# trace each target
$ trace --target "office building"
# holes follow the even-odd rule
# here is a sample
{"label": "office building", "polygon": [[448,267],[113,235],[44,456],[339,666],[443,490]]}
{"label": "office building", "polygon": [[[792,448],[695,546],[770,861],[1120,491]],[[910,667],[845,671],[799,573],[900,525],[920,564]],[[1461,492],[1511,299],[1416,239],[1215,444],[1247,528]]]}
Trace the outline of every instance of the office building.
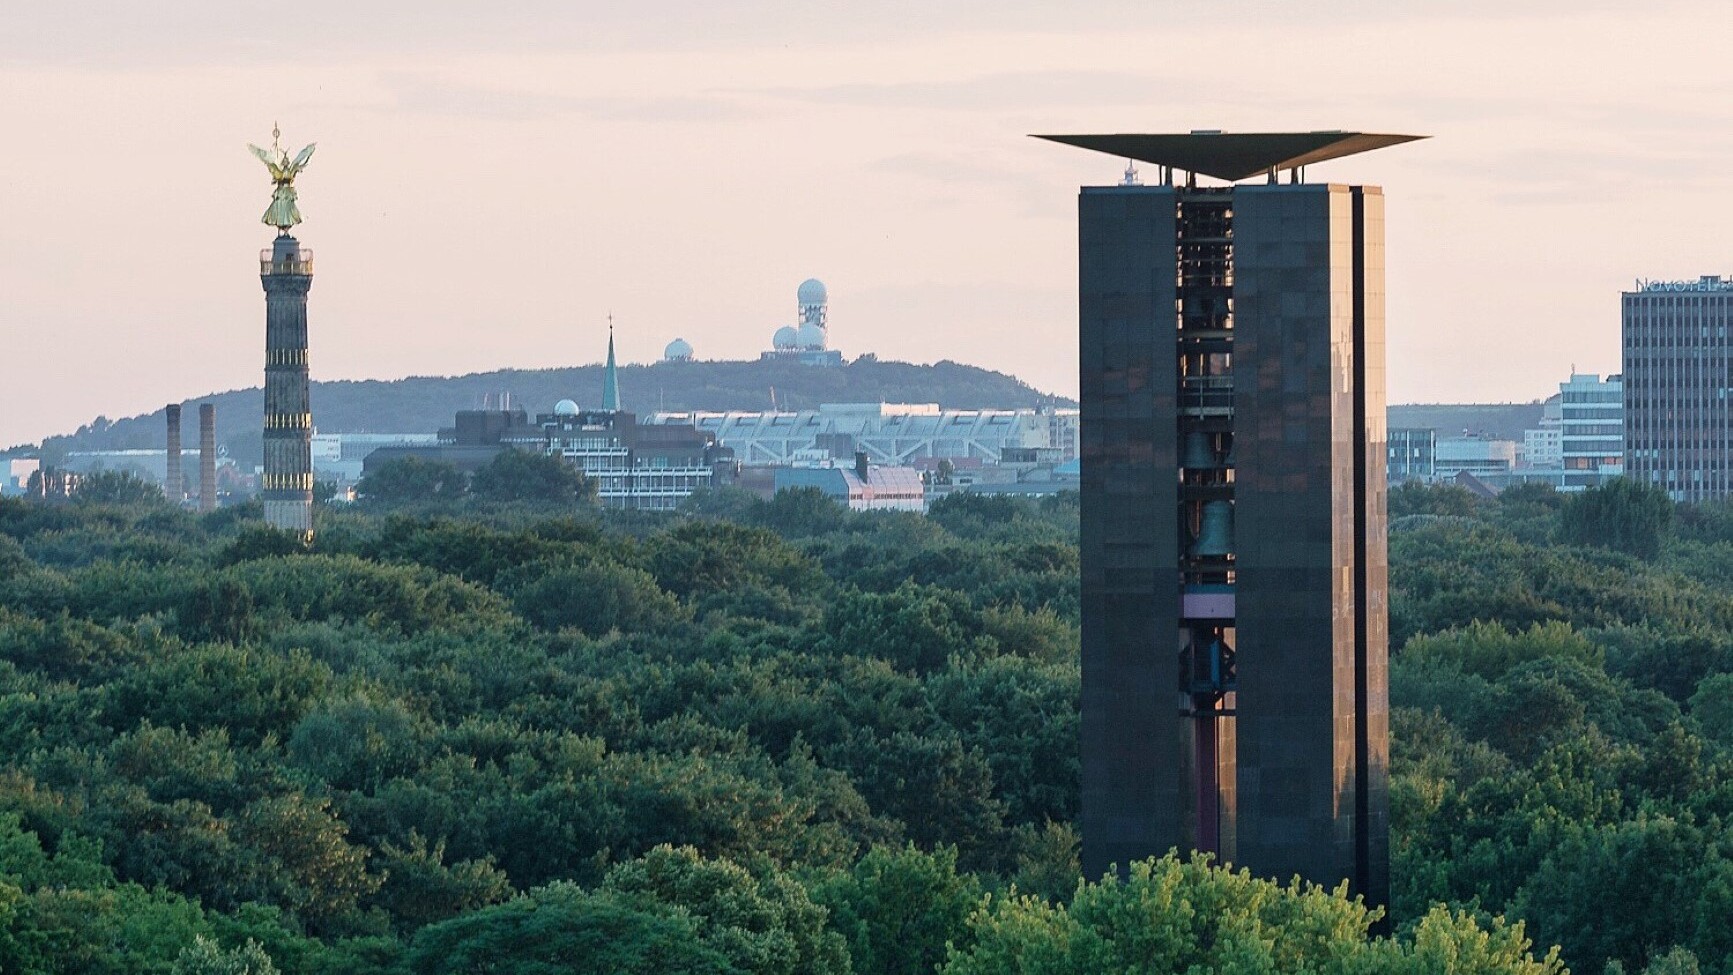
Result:
{"label": "office building", "polygon": [[369,472],[392,460],[411,456],[445,461],[470,474],[488,464],[503,450],[520,449],[559,457],[581,471],[596,484],[598,500],[605,506],[657,511],[672,510],[698,490],[732,483],[737,467],[732,450],[718,443],[712,433],[679,423],[639,424],[634,414],[618,409],[619,389],[611,329],[602,389],[603,409],[585,410],[570,398],[558,402],[551,413],[538,414],[532,422],[523,408],[459,411],[453,427],[440,430],[435,444],[404,444],[379,448],[366,455],[362,469]]}
{"label": "office building", "polygon": [[1660,487],[1676,500],[1693,501],[1727,497],[1733,490],[1733,418],[1729,405],[1733,395],[1733,346],[1728,337],[1733,321],[1733,278],[1705,275],[1694,281],[1638,281],[1635,290],[1622,294],[1623,393],[1625,412],[1625,470],[1634,478]]}
{"label": "office building", "polygon": [[1562,431],[1558,424],[1526,430],[1519,460],[1519,468],[1529,472],[1544,473],[1557,470],[1562,479],[1563,451]]}
{"label": "office building", "polygon": [[382,447],[438,444],[437,434],[377,433],[347,433],[327,434],[315,432],[310,439],[311,462],[315,477],[343,484],[358,481],[362,475],[365,458]]}
{"label": "office building", "polygon": [[27,493],[33,477],[39,477],[42,466],[38,458],[8,458],[0,460],[0,496],[19,496]]}
{"label": "office building", "polygon": [[713,437],[685,425],[637,425],[635,415],[621,411],[585,411],[567,399],[556,406],[554,413],[539,415],[532,429],[508,429],[501,440],[506,444],[559,456],[580,469],[597,484],[597,497],[604,506],[654,511],[671,511],[698,490],[728,484],[734,464],[733,451],[717,445]]}
{"label": "office building", "polygon": [[557,456],[577,468],[596,484],[598,499],[604,506],[657,511],[672,510],[698,490],[732,483],[738,468],[732,450],[717,443],[715,435],[681,423],[639,424],[635,415],[619,409],[620,395],[611,323],[601,395],[603,409],[586,410],[570,399],[559,400],[551,413],[538,414],[532,422],[523,408],[458,411],[453,427],[440,430],[435,444],[415,443],[381,447],[365,455],[363,473],[396,459],[412,457],[441,460],[469,474],[489,464],[502,450],[517,449]]}
{"label": "office building", "polygon": [[[121,449],[82,451],[69,451],[56,467],[70,473],[87,474],[108,471],[127,473],[144,480],[160,483],[167,482],[167,450],[150,448],[127,448]],[[183,467],[189,458],[197,459],[197,450],[183,447],[181,452]]]}
{"label": "office building", "polygon": [[1622,377],[1573,373],[1567,382],[1560,384],[1559,413],[1559,464],[1562,472],[1558,490],[1573,493],[1599,485],[1624,474],[1625,407]]}
{"label": "office building", "polygon": [[1544,476],[1556,471],[1555,486],[1562,482],[1563,470],[1562,403],[1560,395],[1553,395],[1543,403],[1539,426],[1525,430],[1522,449],[1519,459],[1519,467],[1525,469],[1528,474]]}
{"label": "office building", "polygon": [[1513,441],[1472,434],[1438,438],[1435,445],[1434,472],[1437,480],[1450,480],[1465,471],[1481,479],[1503,484],[1508,480],[1517,463],[1517,443]]}
{"label": "office building", "polygon": [[1304,183],[1305,166],[1414,138],[1325,131],[1321,133],[1062,136],[1042,137],[1158,166],[1159,183],[1082,187],[1079,198],[1083,605],[1082,832],[1084,869],[1091,877],[1176,847],[1210,851],[1261,876],[1339,884],[1379,905],[1387,901],[1387,679],[1383,197],[1377,186]]}
{"label": "office building", "polygon": [[1049,432],[1048,445],[1058,450],[1060,458],[1067,461],[1076,459],[1079,455],[1078,450],[1080,418],[1080,411],[1076,409],[1058,408],[1046,411],[1049,423]]}
{"label": "office building", "polygon": [[736,467],[732,451],[716,444],[713,436],[684,425],[640,425],[632,413],[614,410],[585,410],[569,399],[558,402],[553,412],[530,417],[524,409],[459,411],[453,427],[440,430],[437,444],[414,443],[380,447],[367,454],[363,463],[364,474],[401,457],[416,457],[449,463],[468,474],[486,466],[503,450],[518,449],[561,457],[596,483],[598,500],[605,506],[657,511],[672,510],[697,490],[730,484]]}
{"label": "office building", "polygon": [[1387,436],[1387,479],[1391,485],[1410,481],[1431,482],[1435,477],[1436,431],[1430,428],[1389,428]]}

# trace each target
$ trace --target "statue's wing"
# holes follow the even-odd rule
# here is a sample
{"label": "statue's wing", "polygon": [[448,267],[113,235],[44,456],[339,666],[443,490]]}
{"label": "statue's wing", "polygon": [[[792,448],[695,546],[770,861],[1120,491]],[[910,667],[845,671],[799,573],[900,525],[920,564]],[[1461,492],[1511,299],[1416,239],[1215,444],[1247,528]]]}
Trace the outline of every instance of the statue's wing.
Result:
{"label": "statue's wing", "polygon": [[279,178],[283,175],[277,159],[271,152],[253,144],[248,144],[249,150],[267,166],[274,178]]}
{"label": "statue's wing", "polygon": [[310,159],[313,154],[316,147],[316,143],[307,145],[295,158],[292,164],[292,168],[297,171],[304,167]]}

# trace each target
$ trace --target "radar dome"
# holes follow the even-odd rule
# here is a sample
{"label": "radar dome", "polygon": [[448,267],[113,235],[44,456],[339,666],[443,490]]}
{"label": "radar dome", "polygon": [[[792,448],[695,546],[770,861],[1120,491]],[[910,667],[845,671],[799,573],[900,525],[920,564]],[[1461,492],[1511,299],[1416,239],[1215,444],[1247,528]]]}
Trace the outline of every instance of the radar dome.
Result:
{"label": "radar dome", "polygon": [[554,414],[561,416],[573,416],[579,414],[579,407],[572,399],[562,399],[554,406]]}
{"label": "radar dome", "polygon": [[821,305],[827,303],[828,297],[827,287],[820,280],[813,278],[805,281],[800,284],[797,291],[797,299],[799,304],[803,306],[812,305]]}
{"label": "radar dome", "polygon": [[824,329],[816,324],[808,323],[799,328],[797,334],[797,346],[803,349],[823,349],[826,341],[826,334]]}
{"label": "radar dome", "polygon": [[664,358],[671,361],[684,361],[692,359],[694,352],[693,347],[682,338],[677,338],[665,347]]}
{"label": "radar dome", "polygon": [[773,342],[773,347],[777,349],[794,349],[799,343],[799,334],[796,328],[792,326],[783,326],[774,333]]}

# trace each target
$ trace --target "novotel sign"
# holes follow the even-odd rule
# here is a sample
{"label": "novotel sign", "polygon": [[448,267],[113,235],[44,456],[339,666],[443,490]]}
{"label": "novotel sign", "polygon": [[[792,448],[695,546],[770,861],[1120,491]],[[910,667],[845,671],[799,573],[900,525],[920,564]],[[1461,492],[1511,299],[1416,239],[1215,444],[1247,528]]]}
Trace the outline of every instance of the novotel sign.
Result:
{"label": "novotel sign", "polygon": [[1717,276],[1704,276],[1695,281],[1660,281],[1637,279],[1635,291],[1647,293],[1675,293],[1680,292],[1693,293],[1733,291],[1733,278]]}

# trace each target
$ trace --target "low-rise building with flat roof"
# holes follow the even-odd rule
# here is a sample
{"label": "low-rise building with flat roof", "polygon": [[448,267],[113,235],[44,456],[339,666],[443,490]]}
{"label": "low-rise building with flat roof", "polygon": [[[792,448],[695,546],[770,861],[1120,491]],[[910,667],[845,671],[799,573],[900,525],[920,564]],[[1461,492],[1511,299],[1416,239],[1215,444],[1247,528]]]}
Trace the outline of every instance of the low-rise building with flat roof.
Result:
{"label": "low-rise building with flat roof", "polygon": [[919,471],[908,467],[889,467],[870,464],[864,454],[857,454],[855,467],[779,467],[774,470],[776,491],[806,487],[816,488],[829,497],[856,511],[885,510],[923,511],[925,506],[925,486]]}

